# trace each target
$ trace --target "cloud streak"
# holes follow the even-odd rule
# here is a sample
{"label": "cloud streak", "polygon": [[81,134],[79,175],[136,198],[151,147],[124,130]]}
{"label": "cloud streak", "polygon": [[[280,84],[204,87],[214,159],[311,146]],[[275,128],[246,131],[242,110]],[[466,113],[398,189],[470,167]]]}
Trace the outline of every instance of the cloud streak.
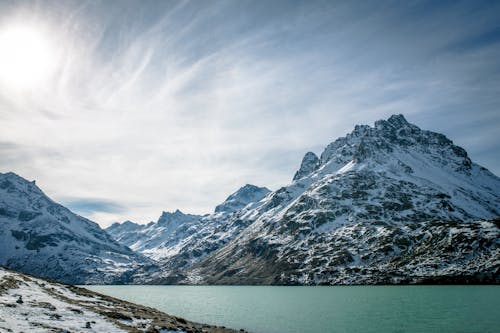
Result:
{"label": "cloud streak", "polygon": [[500,96],[498,25],[500,8],[498,3],[478,2],[395,4],[316,2],[298,3],[290,1],[265,2],[221,1],[203,3],[187,1],[165,2],[55,2],[0,4],[0,22],[30,20],[47,30],[57,45],[58,71],[45,84],[34,91],[15,91],[9,86],[0,86],[0,168],[33,179],[56,199],[74,198],[116,203],[124,209],[105,209],[90,205],[85,214],[103,225],[126,219],[144,222],[154,219],[164,210],[180,209],[195,213],[209,212],[232,191],[247,182],[277,188],[290,180],[304,153],[309,150],[318,152],[331,141],[347,132],[357,123],[369,123],[394,113],[403,113],[419,126],[444,133],[468,150],[474,159],[499,174],[498,137]]}
{"label": "cloud streak", "polygon": [[87,198],[85,199],[63,199],[63,204],[70,209],[80,214],[86,215],[90,214],[99,213],[122,213],[126,211],[124,207],[117,203],[106,200],[94,199]]}

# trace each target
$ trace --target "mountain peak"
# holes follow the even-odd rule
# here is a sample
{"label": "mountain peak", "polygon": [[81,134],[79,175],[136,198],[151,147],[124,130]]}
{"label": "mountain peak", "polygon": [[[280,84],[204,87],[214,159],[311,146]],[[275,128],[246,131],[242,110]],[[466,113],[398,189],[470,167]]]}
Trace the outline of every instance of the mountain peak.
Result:
{"label": "mountain peak", "polygon": [[129,220],[126,220],[126,221],[119,223],[121,222],[116,222],[112,224],[106,228],[104,229],[108,232],[118,229],[136,230],[136,229],[140,228],[140,225]]}
{"label": "mountain peak", "polygon": [[[352,161],[360,162],[369,159],[383,164],[387,162],[388,155],[396,151],[408,153],[410,151],[418,155],[432,155],[435,161],[440,161],[442,167],[453,170],[460,170],[464,172],[470,172],[471,162],[463,148],[457,146],[443,134],[421,129],[417,126],[407,121],[402,114],[391,115],[387,120],[377,120],[373,127],[366,125],[356,125],[353,131],[344,137],[339,138],[327,146],[321,155],[320,165],[322,166],[331,161],[336,165],[342,166]],[[393,159],[398,157],[391,155]],[[336,169],[333,167],[326,170]]]}
{"label": "mountain peak", "polygon": [[403,129],[410,128],[415,131],[420,131],[420,128],[415,125],[408,122],[405,117],[401,114],[395,114],[390,116],[387,120],[377,120],[374,127],[379,130],[398,130]]}
{"label": "mountain peak", "polygon": [[254,192],[252,191],[257,191],[262,188],[252,184],[246,184],[240,188],[237,192],[249,191]]}
{"label": "mountain peak", "polygon": [[302,178],[310,174],[316,170],[317,170],[320,165],[320,160],[317,155],[312,152],[307,152],[304,156],[302,160],[301,165],[299,169],[295,174],[293,178],[294,181]]}
{"label": "mountain peak", "polygon": [[196,219],[200,217],[196,215],[186,214],[184,213],[178,209],[177,209],[173,212],[169,212],[163,211],[160,217],[157,222],[158,225],[163,226],[173,225],[178,225],[187,221],[191,221],[194,219]]}
{"label": "mountain peak", "polygon": [[127,220],[121,223],[124,226],[126,226],[130,228],[135,228],[139,227],[139,224],[136,223],[129,220]]}
{"label": "mountain peak", "polygon": [[387,121],[393,125],[397,127],[402,127],[409,124],[405,117],[401,114],[394,114],[389,117]]}
{"label": "mountain peak", "polygon": [[246,184],[235,192],[230,195],[226,200],[215,208],[215,213],[222,212],[232,212],[243,208],[249,204],[255,202],[259,201],[271,191],[265,187],[260,187],[250,184]]}
{"label": "mountain peak", "polygon": [[13,172],[8,172],[6,173],[0,173],[0,180],[3,180],[2,187],[2,188],[8,186],[10,183],[10,186],[14,186],[19,189],[21,187],[25,187],[31,191],[36,190],[34,191],[39,191],[41,194],[41,190],[36,186],[36,182],[33,180],[34,181],[29,181]]}

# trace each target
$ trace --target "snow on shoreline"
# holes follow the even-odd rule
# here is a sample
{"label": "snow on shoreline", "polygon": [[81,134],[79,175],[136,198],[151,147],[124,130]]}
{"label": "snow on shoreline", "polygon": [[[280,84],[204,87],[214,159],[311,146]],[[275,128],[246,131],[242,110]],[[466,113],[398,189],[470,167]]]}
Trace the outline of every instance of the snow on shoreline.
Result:
{"label": "snow on shoreline", "polygon": [[0,267],[0,332],[106,332],[110,333],[121,332],[200,332],[227,333],[236,331],[228,329],[189,322],[181,318],[169,315],[152,308],[134,304],[92,292],[86,289],[58,283],[11,271]]}

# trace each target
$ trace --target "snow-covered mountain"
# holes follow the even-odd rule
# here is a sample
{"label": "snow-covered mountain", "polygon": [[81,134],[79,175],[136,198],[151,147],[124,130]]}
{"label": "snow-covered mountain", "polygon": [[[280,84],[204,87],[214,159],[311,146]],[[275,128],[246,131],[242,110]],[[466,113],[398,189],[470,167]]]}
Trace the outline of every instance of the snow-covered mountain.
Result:
{"label": "snow-covered mountain", "polygon": [[140,265],[150,260],[113,240],[110,236],[95,223],[73,213],[66,208],[48,198],[36,185],[13,173],[0,174],[0,265],[23,272],[75,284],[98,283],[118,283],[123,273]]}
{"label": "snow-covered mountain", "polygon": [[197,232],[200,222],[201,216],[182,213],[179,209],[174,212],[163,212],[157,222],[151,222],[145,226],[128,221],[121,223],[115,223],[105,229],[114,239],[136,251],[140,252],[153,259],[160,259],[168,257],[176,253],[179,246],[184,240],[192,234]]}
{"label": "snow-covered mountain", "polygon": [[[215,208],[215,213],[202,216],[198,215],[185,214],[178,210],[172,213],[164,211],[156,223],[152,222],[146,225],[141,225],[128,221],[121,223],[115,223],[105,230],[117,241],[155,260],[165,260],[181,254],[184,260],[191,262],[218,248],[241,230],[245,225],[241,223],[225,223],[234,219],[243,209],[251,209],[271,191],[266,188],[247,184],[233,193],[222,203]],[[196,243],[203,241],[204,247]],[[203,251],[196,250],[203,247]]]}
{"label": "snow-covered mountain", "polygon": [[154,257],[161,260],[161,269],[148,271],[147,280],[136,278],[136,282],[172,283],[298,283],[305,284],[406,282],[442,279],[471,279],[475,281],[499,281],[499,232],[497,219],[500,215],[500,179],[484,168],[472,162],[465,151],[443,135],[421,129],[410,123],[401,115],[393,115],[389,119],[376,121],[374,126],[356,126],[352,132],[330,143],[319,157],[310,152],[306,154],[298,171],[289,185],[264,195],[261,199],[243,207],[244,203],[228,211],[221,209],[188,225],[192,232],[186,237],[180,225],[167,238],[180,240],[163,248],[163,254]]}

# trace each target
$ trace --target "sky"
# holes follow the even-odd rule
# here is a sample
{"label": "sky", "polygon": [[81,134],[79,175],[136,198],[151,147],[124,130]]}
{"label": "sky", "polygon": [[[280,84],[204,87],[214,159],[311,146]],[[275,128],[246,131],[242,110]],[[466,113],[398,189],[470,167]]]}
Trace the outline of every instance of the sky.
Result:
{"label": "sky", "polygon": [[307,150],[320,154],[327,144],[351,131],[356,124],[367,124],[400,113],[419,127],[442,133],[467,150],[472,160],[500,175],[500,1],[261,1],[0,1],[0,172],[11,171],[36,182],[48,196],[105,227],[115,221],[131,220],[142,224],[157,219],[163,211],[179,210],[190,213],[209,213],[233,191],[248,183],[275,189],[290,182]]}

